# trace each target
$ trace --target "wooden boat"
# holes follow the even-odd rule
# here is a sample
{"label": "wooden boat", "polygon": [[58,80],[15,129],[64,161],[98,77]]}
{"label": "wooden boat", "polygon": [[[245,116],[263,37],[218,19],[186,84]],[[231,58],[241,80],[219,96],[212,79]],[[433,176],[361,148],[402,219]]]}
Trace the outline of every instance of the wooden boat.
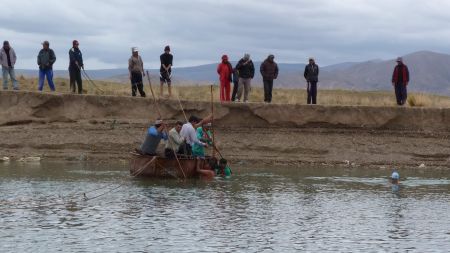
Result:
{"label": "wooden boat", "polygon": [[199,176],[200,173],[197,170],[197,163],[200,162],[200,166],[203,170],[204,165],[208,162],[210,158],[206,158],[205,160],[200,160],[193,157],[181,157],[177,159],[170,159],[163,157],[157,156],[143,155],[133,151],[132,156],[130,163],[130,175],[137,177],[160,178],[179,178],[179,179],[200,177]]}

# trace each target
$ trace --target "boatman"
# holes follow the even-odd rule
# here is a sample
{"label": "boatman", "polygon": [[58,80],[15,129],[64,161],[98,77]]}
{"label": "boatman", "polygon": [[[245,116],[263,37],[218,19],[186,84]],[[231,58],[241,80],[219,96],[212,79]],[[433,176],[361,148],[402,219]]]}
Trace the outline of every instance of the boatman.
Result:
{"label": "boatman", "polygon": [[192,155],[192,148],[194,144],[197,144],[207,148],[208,144],[201,141],[197,138],[197,134],[195,128],[204,123],[207,122],[209,117],[202,120],[201,120],[197,117],[192,115],[189,119],[188,122],[183,125],[181,130],[180,133],[181,137],[184,138],[185,142],[185,147],[186,151],[183,153],[187,155]]}
{"label": "boatman", "polygon": [[183,124],[183,122],[179,121],[177,121],[175,127],[174,127],[169,131],[168,140],[166,143],[165,150],[165,157],[168,158],[175,158],[176,153],[180,155],[180,147],[184,141],[180,134]]}
{"label": "boatman", "polygon": [[149,127],[144,141],[140,148],[141,153],[147,155],[151,155],[156,156],[157,154],[156,152],[161,139],[167,140],[168,138],[167,134],[164,132],[166,127],[162,120],[159,119],[154,122],[156,123],[150,127]]}

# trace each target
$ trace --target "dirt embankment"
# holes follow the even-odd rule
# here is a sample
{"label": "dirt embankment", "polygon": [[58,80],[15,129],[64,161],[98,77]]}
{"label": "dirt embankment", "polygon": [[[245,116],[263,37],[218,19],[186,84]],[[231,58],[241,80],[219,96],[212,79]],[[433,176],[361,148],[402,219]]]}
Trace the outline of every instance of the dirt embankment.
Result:
{"label": "dirt embankment", "polygon": [[[423,163],[428,167],[450,167],[450,109],[343,106],[322,106],[263,104],[258,103],[242,104],[225,104],[215,103],[215,116],[217,127],[216,135],[223,155],[238,163],[254,163],[272,165],[280,164],[294,166],[301,163],[372,165],[381,166],[389,165],[418,166]],[[82,160],[127,160],[129,151],[140,144],[148,124],[157,118],[157,111],[151,99],[109,96],[78,95],[4,91],[0,95],[0,156],[9,156],[14,159],[29,156],[40,156],[47,159]],[[161,112],[166,119],[184,120],[178,100],[164,100],[159,102]],[[210,114],[210,104],[202,102],[182,101],[186,114],[204,116]]]}

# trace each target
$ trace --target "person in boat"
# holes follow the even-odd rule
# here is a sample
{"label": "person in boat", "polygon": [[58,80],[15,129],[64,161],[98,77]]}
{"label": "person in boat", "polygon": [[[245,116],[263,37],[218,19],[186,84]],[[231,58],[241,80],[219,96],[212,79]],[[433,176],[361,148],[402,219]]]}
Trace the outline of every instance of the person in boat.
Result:
{"label": "person in boat", "polygon": [[227,161],[226,159],[222,158],[219,160],[219,164],[216,167],[216,175],[218,176],[227,177],[231,177],[232,173],[231,168],[228,166]]}
{"label": "person in boat", "polygon": [[[207,123],[205,124],[204,124],[200,127],[198,127],[196,132],[197,138],[198,139],[202,142],[207,144],[208,146],[212,146],[212,140],[211,136],[212,136],[210,129],[211,129],[211,123]],[[192,155],[195,157],[199,157],[204,158],[205,156],[204,145],[200,145],[196,143],[194,143],[192,147]]]}
{"label": "person in boat", "polygon": [[197,117],[193,115],[189,118],[188,122],[183,125],[181,130],[180,133],[181,137],[186,141],[182,144],[182,148],[184,149],[183,154],[187,155],[191,155],[192,153],[192,148],[194,144],[197,144],[206,147],[207,145],[208,144],[201,141],[197,138],[196,130],[195,129],[205,123],[208,122],[208,117],[202,120]]}
{"label": "person in boat", "polygon": [[161,139],[167,140],[168,138],[167,134],[164,132],[166,127],[162,120],[159,119],[155,121],[154,125],[153,125],[149,127],[144,141],[140,148],[140,152],[143,154],[148,155],[157,155],[157,149]]}
{"label": "person in boat", "polygon": [[180,151],[180,147],[184,141],[180,134],[183,124],[183,122],[179,121],[177,121],[175,126],[169,131],[168,138],[165,148],[165,157],[168,158],[175,158],[176,153],[178,154],[182,153]]}

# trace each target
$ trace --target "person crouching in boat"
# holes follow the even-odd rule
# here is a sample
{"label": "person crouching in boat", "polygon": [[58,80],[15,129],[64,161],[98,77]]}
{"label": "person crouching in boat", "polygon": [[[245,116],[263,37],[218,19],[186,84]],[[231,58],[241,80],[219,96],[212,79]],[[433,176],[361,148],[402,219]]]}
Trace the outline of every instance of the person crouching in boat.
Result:
{"label": "person crouching in boat", "polygon": [[[211,123],[207,123],[202,125],[202,126],[197,128],[196,135],[198,139],[202,142],[207,144],[207,146],[211,146],[212,144],[212,140],[211,136],[212,136],[210,129],[211,129]],[[193,143],[195,144],[192,147],[192,155],[195,157],[205,158],[205,145],[201,145],[197,143]]]}
{"label": "person crouching in boat", "polygon": [[175,127],[174,127],[169,131],[168,138],[165,148],[165,157],[171,159],[175,158],[176,153],[177,154],[181,154],[182,152],[180,148],[184,140],[181,136],[180,133],[181,130],[183,125],[183,122],[179,121],[177,121]]}
{"label": "person crouching in boat", "polygon": [[188,122],[183,125],[181,130],[180,133],[181,137],[183,138],[185,142],[183,145],[185,150],[183,153],[186,155],[191,155],[192,153],[192,148],[194,144],[197,144],[206,147],[207,145],[208,144],[201,141],[197,138],[197,136],[195,128],[202,124],[206,122],[208,118],[201,120],[195,116],[191,116],[188,121]]}
{"label": "person crouching in boat", "polygon": [[232,173],[231,168],[228,166],[227,161],[226,159],[222,158],[219,161],[218,167],[217,165],[216,168],[216,175],[219,176],[224,177],[226,178],[231,177]]}
{"label": "person crouching in boat", "polygon": [[166,127],[166,126],[163,122],[163,121],[159,119],[155,121],[154,125],[153,125],[149,127],[144,141],[140,148],[141,153],[147,155],[151,155],[155,156],[157,155],[156,151],[161,140],[162,139],[167,140],[168,138],[167,134],[164,131]]}

